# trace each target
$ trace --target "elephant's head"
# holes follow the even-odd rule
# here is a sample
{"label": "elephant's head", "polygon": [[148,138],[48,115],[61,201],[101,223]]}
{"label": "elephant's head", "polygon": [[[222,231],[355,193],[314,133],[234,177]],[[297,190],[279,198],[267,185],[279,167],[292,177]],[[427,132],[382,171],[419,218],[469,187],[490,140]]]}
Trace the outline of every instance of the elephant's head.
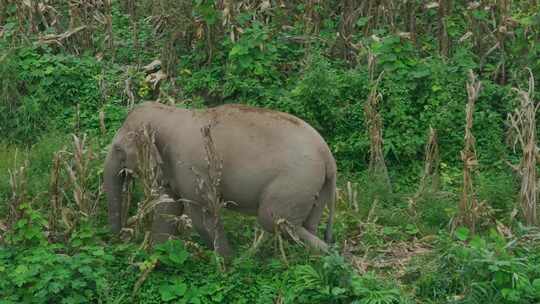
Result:
{"label": "elephant's head", "polygon": [[137,152],[134,137],[129,135],[123,136],[120,133],[115,139],[109,150],[105,164],[104,173],[104,190],[106,194],[108,203],[108,216],[109,224],[113,233],[119,233],[122,228],[122,196],[123,186],[130,172],[135,172],[137,169]]}

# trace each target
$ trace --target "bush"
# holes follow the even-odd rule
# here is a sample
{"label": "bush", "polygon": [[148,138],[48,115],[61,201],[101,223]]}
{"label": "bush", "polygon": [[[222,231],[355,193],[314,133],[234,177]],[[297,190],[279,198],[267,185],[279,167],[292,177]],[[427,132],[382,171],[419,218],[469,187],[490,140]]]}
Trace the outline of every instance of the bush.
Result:
{"label": "bush", "polygon": [[506,239],[493,229],[488,236],[470,236],[468,230],[462,227],[456,231],[456,240],[452,240],[447,236],[443,236],[437,252],[432,256],[436,259],[429,261],[421,261],[420,278],[416,283],[418,296],[433,301],[447,301],[456,300],[460,303],[537,303],[540,299],[540,269],[537,262],[540,257],[538,247],[533,244],[522,243],[515,239]]}
{"label": "bush", "polygon": [[[17,143],[33,143],[43,134],[56,130],[66,133],[76,130],[84,130],[98,134],[99,126],[99,119],[98,114],[103,104],[107,103],[106,109],[115,108],[115,113],[125,113],[124,107],[119,107],[118,101],[109,96],[110,100],[104,100],[104,93],[100,81],[106,81],[111,79],[104,79],[104,64],[93,57],[77,57],[69,55],[54,54],[45,49],[37,47],[22,47],[10,50],[6,55],[5,62],[0,78],[0,85],[8,88],[0,103],[0,131],[6,135],[5,140]],[[116,114],[107,115],[108,122],[123,119],[124,114],[120,117]],[[115,74],[117,70],[113,69],[106,71],[111,74]],[[118,123],[111,126],[117,127]]]}

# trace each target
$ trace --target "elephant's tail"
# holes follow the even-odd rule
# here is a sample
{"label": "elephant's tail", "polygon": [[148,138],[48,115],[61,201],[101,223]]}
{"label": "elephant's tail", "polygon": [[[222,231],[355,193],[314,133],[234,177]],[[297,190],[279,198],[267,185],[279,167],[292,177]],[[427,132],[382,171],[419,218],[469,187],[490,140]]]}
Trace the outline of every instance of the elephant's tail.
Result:
{"label": "elephant's tail", "polygon": [[329,214],[325,234],[325,240],[328,244],[333,242],[332,231],[335,210],[336,198],[336,165],[333,156],[326,169],[326,177],[325,182],[322,188],[320,194],[321,200],[327,204],[329,210]]}

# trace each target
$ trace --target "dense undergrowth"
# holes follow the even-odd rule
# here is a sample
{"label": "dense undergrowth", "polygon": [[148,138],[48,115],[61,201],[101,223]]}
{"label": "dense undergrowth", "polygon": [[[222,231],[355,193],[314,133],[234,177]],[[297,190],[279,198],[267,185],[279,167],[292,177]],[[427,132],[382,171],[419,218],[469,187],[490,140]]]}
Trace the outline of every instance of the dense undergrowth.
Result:
{"label": "dense undergrowth", "polygon": [[[540,303],[540,230],[523,225],[518,209],[519,177],[509,165],[520,162],[521,152],[509,145],[507,116],[519,103],[512,88],[526,88],[527,68],[540,80],[540,18],[537,1],[515,1],[505,7],[497,1],[454,1],[452,13],[419,1],[385,1],[366,13],[352,1],[247,1],[240,1],[231,8],[228,1],[112,1],[88,1],[87,14],[74,18],[83,2],[69,6],[61,1],[22,1],[0,0],[0,221],[0,303],[344,303],[379,304],[410,303]],[[339,169],[339,199],[335,224],[336,242],[331,255],[323,256],[307,253],[299,244],[285,243],[282,251],[275,238],[267,239],[254,253],[250,249],[256,235],[254,219],[227,212],[224,225],[237,253],[234,259],[225,262],[201,246],[197,235],[185,229],[180,239],[148,249],[139,233],[129,241],[113,238],[107,230],[105,203],[101,188],[103,162],[110,140],[133,104],[156,99],[182,107],[199,108],[234,102],[287,111],[307,121],[324,136],[336,157]],[[476,71],[484,87],[476,104],[473,127],[478,163],[474,176],[475,193],[479,203],[477,232],[454,226],[463,185],[460,152],[463,148],[467,71]],[[384,72],[380,84],[383,148],[392,188],[373,182],[368,172],[370,144],[364,108],[371,88],[373,72]],[[417,196],[423,168],[424,148],[430,126],[437,130],[440,161],[437,167],[438,186]],[[161,70],[169,75],[157,85],[148,80],[143,66],[161,58]],[[57,29],[65,27],[68,33],[86,19],[88,27],[63,39]],[[77,162],[77,142],[87,135],[81,154],[88,162]],[[112,37],[102,27],[101,16],[110,16]],[[44,19],[28,18],[38,13],[25,5],[36,3]],[[371,53],[377,59],[374,70],[367,65]],[[103,14],[89,18],[92,8]],[[135,189],[135,198],[143,196],[141,189]],[[439,18],[444,18],[444,35]]]}

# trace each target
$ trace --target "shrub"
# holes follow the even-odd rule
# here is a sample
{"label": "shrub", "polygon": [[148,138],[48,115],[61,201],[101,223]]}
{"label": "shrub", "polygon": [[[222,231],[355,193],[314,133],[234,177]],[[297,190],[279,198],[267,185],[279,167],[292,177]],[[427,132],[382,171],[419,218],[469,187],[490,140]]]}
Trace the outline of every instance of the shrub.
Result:
{"label": "shrub", "polygon": [[540,299],[540,268],[535,264],[539,257],[538,248],[530,244],[518,242],[514,239],[506,239],[493,229],[487,236],[470,236],[468,230],[462,227],[456,231],[456,240],[452,240],[447,236],[443,236],[439,247],[432,262],[422,262],[421,277],[416,283],[418,296],[435,301],[448,301],[454,299],[459,299],[460,303],[537,303]]}

